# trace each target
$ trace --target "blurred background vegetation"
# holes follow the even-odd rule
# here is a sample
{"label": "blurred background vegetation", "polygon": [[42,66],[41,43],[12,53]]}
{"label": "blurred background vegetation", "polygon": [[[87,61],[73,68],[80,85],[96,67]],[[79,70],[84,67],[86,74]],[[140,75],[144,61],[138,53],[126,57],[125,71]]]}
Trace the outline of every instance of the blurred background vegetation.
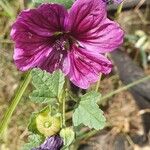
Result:
{"label": "blurred background vegetation", "polygon": [[[133,97],[127,90],[114,95],[110,98],[103,104],[103,108],[107,119],[109,121],[110,127],[102,131],[98,135],[97,142],[95,142],[95,138],[90,139],[85,141],[81,141],[81,144],[88,144],[91,150],[97,149],[98,150],[112,150],[114,146],[114,150],[124,150],[119,144],[125,143],[126,150],[134,149],[135,150],[150,150],[150,148],[148,140],[142,143],[142,139],[136,138],[136,145],[131,137],[133,135],[143,135],[144,132],[141,118],[141,114],[146,112],[138,109]],[[21,10],[35,7],[33,3],[30,2],[30,0],[0,0],[0,120],[1,120],[6,109],[10,104],[14,93],[17,87],[24,77],[24,75],[16,69],[13,60],[13,49],[14,45],[9,36],[12,23],[16,20],[15,19]],[[123,51],[130,56],[135,63],[140,66],[145,74],[150,74],[150,7],[149,0],[135,0],[132,6],[130,2],[133,0],[126,0],[124,9],[122,13],[118,16],[118,21],[126,32],[125,41],[122,47]],[[11,121],[6,131],[3,139],[0,138],[0,150],[19,150],[20,148],[26,141],[29,134],[27,130],[28,121],[30,116],[32,112],[38,110],[38,106],[33,103],[29,100],[28,95],[32,87],[30,86],[24,95],[22,99],[14,113]],[[119,76],[116,72],[115,66],[113,73],[109,76],[102,79],[101,84],[100,90],[103,95],[112,91],[118,89],[124,85],[119,78]],[[113,18],[116,6],[109,6],[109,14],[111,18]],[[145,110],[150,112],[150,109]],[[125,139],[121,137],[123,135]]]}

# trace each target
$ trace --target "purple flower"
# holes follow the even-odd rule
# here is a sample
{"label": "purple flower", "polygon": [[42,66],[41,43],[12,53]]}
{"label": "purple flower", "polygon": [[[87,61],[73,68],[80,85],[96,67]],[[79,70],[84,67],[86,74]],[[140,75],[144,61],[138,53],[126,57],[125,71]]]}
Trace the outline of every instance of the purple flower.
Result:
{"label": "purple flower", "polygon": [[39,146],[41,147],[31,149],[34,150],[60,150],[63,145],[63,140],[57,135],[53,136],[52,136],[46,139],[44,143],[41,145]]}
{"label": "purple flower", "polygon": [[106,9],[106,3],[101,0],[76,0],[71,9],[67,12],[64,6],[56,4],[43,4],[35,9],[31,9],[23,11],[18,17],[12,28],[11,35],[12,38],[15,42],[14,59],[17,66],[20,70],[25,71],[31,68],[38,67],[49,72],[52,72],[57,69],[61,69],[69,78],[75,85],[84,89],[88,88],[90,84],[97,81],[100,73],[108,74],[111,70],[112,66],[111,62],[104,56],[104,53],[109,52],[119,47],[123,42],[123,37],[124,33],[117,23],[112,21],[107,18]]}

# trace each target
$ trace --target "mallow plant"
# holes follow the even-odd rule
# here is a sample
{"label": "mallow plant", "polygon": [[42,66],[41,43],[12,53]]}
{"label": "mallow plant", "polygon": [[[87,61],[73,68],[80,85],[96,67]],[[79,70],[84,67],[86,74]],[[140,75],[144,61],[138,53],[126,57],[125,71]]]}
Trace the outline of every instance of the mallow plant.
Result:
{"label": "mallow plant", "polygon": [[[37,103],[43,106],[42,110],[32,113],[28,128],[30,135],[28,139],[28,143],[23,146],[22,150],[66,150],[73,149],[73,145],[84,132],[81,130],[86,126],[91,129],[100,130],[104,128],[106,124],[106,120],[102,110],[98,106],[97,102],[101,100],[101,95],[98,91],[100,77],[102,74],[106,75],[110,73],[113,66],[111,61],[106,54],[118,48],[123,43],[124,33],[120,26],[117,22],[110,20],[107,16],[107,2],[104,0],[52,0],[34,0],[34,2],[40,3],[38,7],[31,9],[23,10],[18,16],[11,29],[11,37],[14,42],[14,53],[13,57],[15,64],[19,70],[23,72],[27,71],[28,72],[26,77],[14,100],[14,104],[11,108],[11,112],[6,115],[0,131],[2,132],[7,124],[12,113],[24,92],[31,79],[34,89],[29,96],[32,102]],[[75,95],[70,87],[70,83],[71,83],[81,89],[88,89],[86,94]],[[68,104],[72,101],[74,105],[70,107]],[[97,88],[90,88],[91,85]]]}

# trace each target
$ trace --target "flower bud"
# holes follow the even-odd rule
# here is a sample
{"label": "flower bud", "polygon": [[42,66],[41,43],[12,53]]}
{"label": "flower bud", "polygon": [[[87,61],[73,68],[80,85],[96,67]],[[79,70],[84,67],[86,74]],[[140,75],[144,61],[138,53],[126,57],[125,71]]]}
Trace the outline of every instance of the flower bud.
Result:
{"label": "flower bud", "polygon": [[63,145],[63,140],[59,137],[61,136],[55,135],[54,136],[48,137],[43,144],[39,145],[41,146],[37,148],[33,148],[32,150],[60,150]]}
{"label": "flower bud", "polygon": [[36,126],[38,131],[46,137],[51,136],[58,133],[61,127],[61,117],[59,116],[52,116],[48,113],[43,113],[39,114],[36,118]]}

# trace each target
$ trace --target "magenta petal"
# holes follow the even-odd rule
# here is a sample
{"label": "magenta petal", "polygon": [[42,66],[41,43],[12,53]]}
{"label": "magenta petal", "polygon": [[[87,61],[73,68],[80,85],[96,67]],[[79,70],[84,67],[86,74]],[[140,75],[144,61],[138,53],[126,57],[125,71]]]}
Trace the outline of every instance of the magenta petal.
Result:
{"label": "magenta petal", "polygon": [[24,25],[19,22],[20,21],[16,22],[14,25],[11,33],[13,38],[15,42],[14,59],[16,65],[19,70],[25,71],[29,69],[34,67],[39,66],[45,56],[46,57],[51,51],[52,44],[53,42],[53,38],[51,37],[48,38],[40,36],[34,33],[30,30]]}
{"label": "magenta petal", "polygon": [[35,67],[39,67],[41,63],[45,60],[45,57],[47,57],[51,51],[51,47],[50,49],[47,45],[47,47],[42,47],[41,45],[41,49],[38,50],[40,51],[35,51],[37,50],[30,52],[32,53],[25,52],[23,49],[19,48],[15,48],[14,52],[14,56],[13,57],[16,65],[18,69],[22,71],[26,71],[27,70]]}
{"label": "magenta petal", "polygon": [[119,47],[123,42],[124,31],[121,29],[117,23],[112,21],[108,19],[104,19],[94,32],[87,32],[87,33],[80,36],[79,41],[80,45],[81,45],[86,48],[91,49],[93,49],[98,52],[102,53],[109,52]]}
{"label": "magenta petal", "polygon": [[68,30],[70,30],[72,35],[78,39],[79,36],[87,32],[90,32],[97,27],[100,23],[102,19],[106,17],[106,3],[101,0],[76,0],[71,9],[70,10],[69,15]]}
{"label": "magenta petal", "polygon": [[55,50],[57,49],[53,49],[49,55],[43,59],[43,61],[39,67],[40,68],[43,70],[45,70],[51,73],[56,70],[58,69],[62,69],[63,62],[66,57],[66,54],[63,54],[57,51]]}
{"label": "magenta petal", "polygon": [[67,16],[67,11],[63,6],[55,4],[44,4],[35,9],[27,10],[22,12],[19,16],[14,24],[13,24],[11,32],[11,36],[14,41],[15,41],[14,60],[17,66],[20,70],[25,71],[31,68],[35,67],[39,67],[43,62],[49,56],[51,51],[52,51],[52,47],[55,41],[54,37],[52,36],[55,32],[64,31],[65,29],[65,19]]}
{"label": "magenta petal", "polygon": [[25,28],[26,30],[32,34],[34,34],[45,37],[48,37],[54,34],[54,32],[64,31],[65,29],[65,20],[68,14],[67,10],[62,6],[61,5],[53,4],[43,4],[36,9],[32,9],[26,10],[21,12],[13,26],[11,34],[12,39],[15,40],[18,33],[16,32],[18,31],[20,26]]}
{"label": "magenta petal", "polygon": [[43,15],[45,20],[47,23],[49,28],[51,28],[54,32],[65,31],[67,30],[65,30],[66,26],[66,21],[68,17],[68,13],[66,8],[62,5],[54,4],[42,4],[38,9],[39,12],[42,12],[42,16]]}
{"label": "magenta petal", "polygon": [[66,76],[69,72],[70,70],[71,65],[70,67],[71,63],[70,65],[71,62],[69,54],[67,54],[62,63],[62,70]]}
{"label": "magenta petal", "polygon": [[112,66],[111,62],[105,57],[102,55],[98,53],[92,52],[88,50],[74,46],[71,52],[69,53],[68,54],[68,59],[70,62],[70,69],[68,75],[68,76],[73,83],[77,86],[81,88],[86,89],[90,86],[91,83],[93,83],[97,81],[99,77],[99,74],[102,73],[106,74],[110,73]]}

